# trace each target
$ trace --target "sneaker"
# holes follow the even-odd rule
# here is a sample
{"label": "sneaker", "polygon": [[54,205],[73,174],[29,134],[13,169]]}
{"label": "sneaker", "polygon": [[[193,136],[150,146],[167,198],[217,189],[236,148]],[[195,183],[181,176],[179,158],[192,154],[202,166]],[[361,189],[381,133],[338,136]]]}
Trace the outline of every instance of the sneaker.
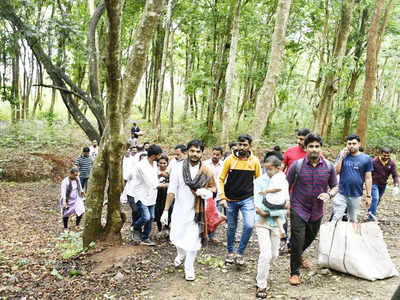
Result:
{"label": "sneaker", "polygon": [[285,242],[283,243],[282,243],[279,249],[279,255],[281,255],[288,254],[289,252],[289,248],[287,243]]}
{"label": "sneaker", "polygon": [[134,242],[141,242],[141,232],[136,230],[133,230],[133,238]]}
{"label": "sneaker", "polygon": [[194,281],[195,279],[195,275],[194,274],[192,275],[186,275],[185,273],[185,280],[188,281]]}
{"label": "sneaker", "polygon": [[151,246],[156,246],[156,243],[155,243],[151,240],[149,238],[145,240],[144,239],[141,243],[144,245]]}
{"label": "sneaker", "polygon": [[225,259],[225,264],[233,264],[234,262],[234,258],[235,258],[233,253],[230,253]]}
{"label": "sneaker", "polygon": [[245,265],[245,262],[243,256],[239,254],[238,253],[235,257],[235,264],[239,266],[241,266]]}

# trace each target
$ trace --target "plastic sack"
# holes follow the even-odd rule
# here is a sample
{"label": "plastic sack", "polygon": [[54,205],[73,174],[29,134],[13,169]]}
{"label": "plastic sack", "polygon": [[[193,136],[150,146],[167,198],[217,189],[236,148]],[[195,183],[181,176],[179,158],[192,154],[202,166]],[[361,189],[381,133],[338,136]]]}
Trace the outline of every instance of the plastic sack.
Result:
{"label": "plastic sack", "polygon": [[206,201],[206,207],[205,212],[206,216],[207,228],[208,233],[211,233],[215,231],[218,226],[219,225],[226,220],[225,216],[221,215],[216,206],[216,202],[215,202],[214,198],[208,198]]}
{"label": "plastic sack", "polygon": [[318,262],[321,267],[326,267],[361,278],[373,281],[378,279],[382,279],[399,275],[397,270],[391,259],[384,241],[382,232],[377,222],[355,223],[338,221],[322,224],[320,230],[319,255]]}

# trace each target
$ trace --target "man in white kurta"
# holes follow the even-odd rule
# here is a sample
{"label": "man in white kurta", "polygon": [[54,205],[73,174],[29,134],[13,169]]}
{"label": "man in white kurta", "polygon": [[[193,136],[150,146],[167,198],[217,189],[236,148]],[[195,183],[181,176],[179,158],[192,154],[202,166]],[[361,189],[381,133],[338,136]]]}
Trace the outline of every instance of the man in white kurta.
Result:
{"label": "man in white kurta", "polygon": [[134,230],[133,235],[134,241],[147,245],[152,246],[156,245],[149,238],[154,218],[154,210],[156,202],[157,192],[157,187],[159,184],[157,168],[153,163],[160,158],[162,151],[160,146],[154,144],[149,147],[147,157],[140,161],[135,168],[135,176],[133,180],[134,200],[140,210],[141,215],[140,216],[133,225]]}
{"label": "man in white kurta", "polygon": [[[184,180],[183,173],[183,166],[184,162],[180,162],[175,165],[171,171],[166,204],[161,220],[164,223],[168,221],[168,210],[174,197],[175,199],[174,207],[171,218],[170,231],[170,239],[177,249],[177,255],[173,263],[177,267],[182,264],[184,259],[185,280],[191,281],[195,279],[194,263],[197,252],[201,247],[201,241],[200,228],[199,224],[195,222],[195,195]],[[200,162],[204,148],[203,144],[197,145],[191,147],[189,142],[188,149],[189,170],[192,181],[199,172],[201,164]],[[213,178],[210,179],[215,183]]]}

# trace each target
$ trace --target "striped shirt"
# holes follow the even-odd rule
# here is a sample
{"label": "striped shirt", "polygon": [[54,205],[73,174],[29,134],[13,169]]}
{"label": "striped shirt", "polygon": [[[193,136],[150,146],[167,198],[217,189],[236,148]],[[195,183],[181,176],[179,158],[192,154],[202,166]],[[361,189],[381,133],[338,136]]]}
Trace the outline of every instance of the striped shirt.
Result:
{"label": "striped shirt", "polygon": [[[319,220],[323,215],[323,201],[316,198],[322,193],[327,193],[328,187],[332,188],[338,184],[337,181],[336,172],[334,166],[330,171],[327,164],[323,158],[320,158],[320,160],[316,167],[313,166],[306,156],[299,171],[297,181],[291,194],[290,205],[293,210],[306,222],[311,221],[311,222]],[[290,186],[295,182],[296,174],[296,163],[293,162],[288,172],[287,179]]]}
{"label": "striped shirt", "polygon": [[89,178],[93,161],[91,157],[86,157],[82,155],[80,155],[75,162],[75,164],[78,168],[80,173],[79,176],[81,178]]}

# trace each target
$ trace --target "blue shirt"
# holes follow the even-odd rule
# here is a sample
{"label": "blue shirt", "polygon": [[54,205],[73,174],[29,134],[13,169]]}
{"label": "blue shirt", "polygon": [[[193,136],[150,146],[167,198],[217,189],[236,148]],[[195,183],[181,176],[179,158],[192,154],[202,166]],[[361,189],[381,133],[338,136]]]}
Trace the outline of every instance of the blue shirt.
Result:
{"label": "blue shirt", "polygon": [[[346,155],[342,162],[342,166],[340,174],[339,187],[339,193],[345,196],[352,197],[358,197],[362,196],[363,192],[363,186],[365,179],[365,172],[373,172],[373,167],[372,160],[369,155],[364,153],[360,153],[359,155],[354,156],[350,154]],[[336,162],[338,162],[340,155],[339,155]]]}
{"label": "blue shirt", "polygon": [[[258,193],[265,190],[268,188],[270,178],[266,173],[254,180],[254,200],[255,206],[266,212],[268,211],[270,214],[270,216],[266,217],[265,225],[272,227],[277,227],[277,224],[273,218],[274,217],[280,217],[282,224],[286,223],[285,215],[286,217],[286,209],[280,210],[270,210],[264,206],[263,201],[263,196]],[[256,213],[255,219],[256,223],[262,223],[262,217]]]}

